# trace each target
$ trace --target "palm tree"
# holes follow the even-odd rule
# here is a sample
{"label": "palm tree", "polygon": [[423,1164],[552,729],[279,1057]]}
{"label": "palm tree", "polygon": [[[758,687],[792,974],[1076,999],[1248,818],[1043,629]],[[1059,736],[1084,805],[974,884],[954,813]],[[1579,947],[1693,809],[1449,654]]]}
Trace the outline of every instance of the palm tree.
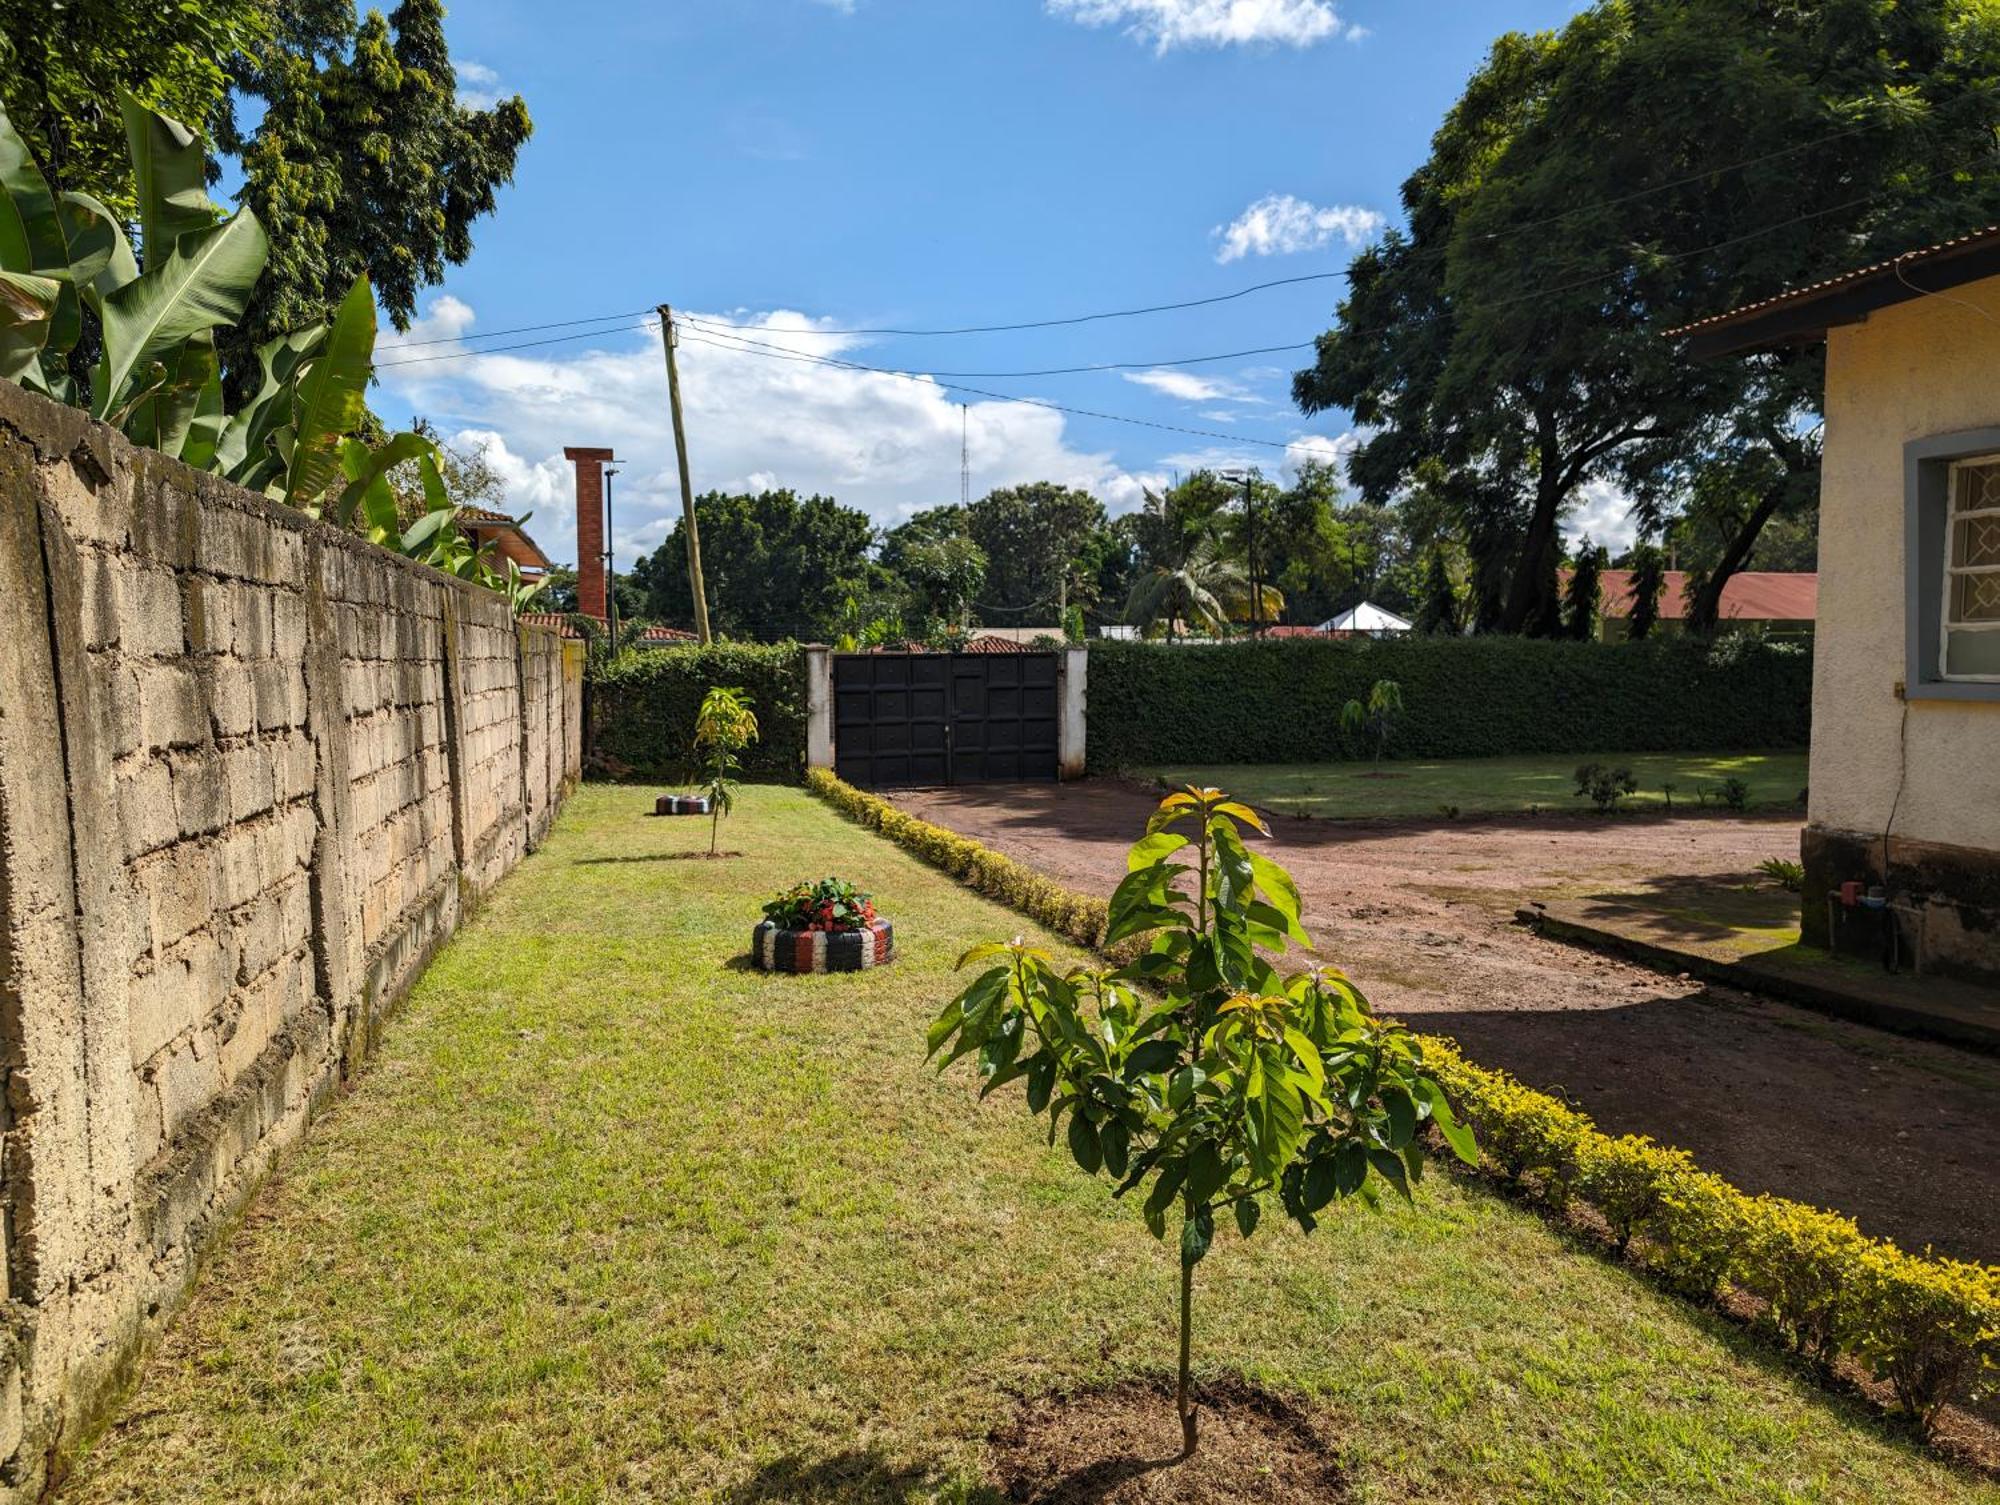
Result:
{"label": "palm tree", "polygon": [[1267,585],[1254,593],[1242,563],[1224,556],[1213,514],[1186,514],[1170,506],[1168,499],[1147,492],[1151,565],[1135,584],[1126,603],[1125,619],[1151,630],[1159,623],[1171,643],[1177,625],[1221,636],[1231,622],[1250,620],[1255,597],[1263,620],[1274,621],[1284,608],[1283,593]]}

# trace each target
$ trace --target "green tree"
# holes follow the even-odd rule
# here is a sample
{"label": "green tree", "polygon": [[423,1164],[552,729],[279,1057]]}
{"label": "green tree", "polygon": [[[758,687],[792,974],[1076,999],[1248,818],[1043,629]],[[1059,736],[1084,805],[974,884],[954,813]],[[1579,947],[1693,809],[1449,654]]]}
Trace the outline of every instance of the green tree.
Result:
{"label": "green tree", "polygon": [[[1191,630],[1216,635],[1227,633],[1230,624],[1251,619],[1252,589],[1246,568],[1225,547],[1232,487],[1210,472],[1198,472],[1164,493],[1146,492],[1146,504],[1135,525],[1139,566],[1125,606],[1125,620],[1150,632],[1161,631],[1171,642],[1178,632]],[[1284,597],[1275,587],[1264,586],[1260,606],[1263,621],[1278,621],[1284,609]]]}
{"label": "green tree", "polygon": [[1818,354],[1785,352],[1711,366],[1686,361],[1661,330],[2000,217],[2000,175],[1990,171],[2000,110],[2000,16],[1980,0],[1798,5],[1788,0],[1602,0],[1555,33],[1503,36],[1435,137],[1430,158],[1403,187],[1408,228],[1357,258],[1338,327],[1321,337],[1316,365],[1295,378],[1294,395],[1309,412],[1342,405],[1370,432],[1349,467],[1364,495],[1386,499],[1431,461],[1454,477],[1480,526],[1467,530],[1475,555],[1505,579],[1492,624],[1508,631],[1553,630],[1560,519],[1579,486],[1596,476],[1622,479],[1680,493],[1713,464],[1759,450],[1788,478],[1742,515],[1742,538],[1720,560],[1725,571],[1818,463],[1798,420],[1819,391]]}
{"label": "green tree", "polygon": [[1602,573],[1606,560],[1605,551],[1585,538],[1578,550],[1572,566],[1563,606],[1563,625],[1566,636],[1579,641],[1588,640],[1596,635],[1603,597]]}
{"label": "green tree", "polygon": [[274,333],[321,318],[357,275],[368,275],[383,310],[398,330],[409,328],[419,292],[471,255],[473,222],[494,210],[498,188],[509,181],[533,125],[518,95],[483,111],[459,103],[440,0],[402,0],[386,18],[374,9],[357,19],[352,0],[302,0],[279,8],[276,34],[237,69],[237,95],[256,115],[247,126],[232,109],[218,119],[217,148],[240,157],[245,179],[241,200],[256,211],[273,239],[274,258],[231,355],[231,370],[242,370],[242,353]]}
{"label": "green tree", "polygon": [[1106,521],[1102,505],[1087,492],[1045,481],[995,490],[965,510],[965,531],[986,555],[987,569],[979,605],[982,620],[992,625],[1028,626],[1060,623],[1073,596],[1083,604],[1095,578],[1084,569],[1087,544]]}
{"label": "green tree", "polygon": [[1273,964],[1294,944],[1309,946],[1297,889],[1287,872],[1246,844],[1245,828],[1270,834],[1257,814],[1218,791],[1192,789],[1168,796],[1153,816],[1109,905],[1108,943],[1150,936],[1144,957],[1127,970],[1059,972],[1050,954],[1020,941],[975,946],[959,966],[987,965],[932,1024],[927,1046],[947,1066],[970,1055],[976,1062],[983,1095],[1021,1081],[1030,1113],[1048,1113],[1051,1142],[1060,1130],[1085,1176],[1108,1175],[1118,1197],[1132,1192],[1155,1239],[1176,1235],[1179,1272],[1178,1410],[1186,1458],[1199,1446],[1199,1418],[1192,1383],[1193,1276],[1222,1225],[1253,1237],[1267,1205],[1311,1234],[1326,1206],[1348,1195],[1374,1202],[1380,1182],[1407,1198],[1424,1165],[1419,1135],[1433,1123],[1460,1159],[1476,1164],[1476,1149],[1406,1028],[1377,1020],[1344,973],[1318,965],[1284,978]]}
{"label": "green tree", "polygon": [[231,70],[268,41],[272,27],[273,0],[205,0],[200,4],[134,4],[129,0],[0,0],[0,102],[55,192],[87,192],[127,223],[137,219],[138,203],[118,101],[127,92],[149,109],[200,128],[215,119],[229,96]]}
{"label": "green tree", "polygon": [[701,773],[700,793],[708,799],[711,818],[710,858],[718,856],[719,820],[732,809],[741,752],[760,736],[753,702],[743,688],[712,687],[707,691],[697,713],[692,752]]}
{"label": "green tree", "polygon": [[971,605],[983,587],[988,568],[985,554],[968,536],[958,535],[909,545],[900,551],[898,577],[907,589],[915,616],[963,628],[968,624]]}
{"label": "green tree", "polygon": [[1642,542],[1631,550],[1629,556],[1631,603],[1627,629],[1628,637],[1635,640],[1649,637],[1659,620],[1660,603],[1666,581],[1666,558],[1658,546]]}
{"label": "green tree", "polygon": [[[788,488],[750,495],[709,493],[696,498],[696,512],[713,629],[731,636],[764,640],[829,635],[837,629],[846,600],[870,597],[876,582],[868,555],[875,536],[869,516],[822,495],[802,498]],[[682,524],[678,522],[658,549],[634,563],[630,577],[644,597],[644,616],[678,626],[691,625],[694,607],[688,583]]]}

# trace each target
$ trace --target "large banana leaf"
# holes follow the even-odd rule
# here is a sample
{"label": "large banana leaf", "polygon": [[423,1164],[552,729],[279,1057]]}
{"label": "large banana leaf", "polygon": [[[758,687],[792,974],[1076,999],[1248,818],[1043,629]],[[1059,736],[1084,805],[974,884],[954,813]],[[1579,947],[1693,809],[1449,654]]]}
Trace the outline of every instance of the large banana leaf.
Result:
{"label": "large banana leaf", "polygon": [[185,126],[144,106],[130,92],[122,94],[120,104],[135,176],[145,268],[150,271],[162,265],[183,237],[214,225],[221,211],[208,198],[205,189],[205,153],[199,140]]}
{"label": "large banana leaf", "polygon": [[[0,270],[65,281],[70,263],[56,200],[23,140],[0,108]],[[50,312],[42,346],[61,354],[74,346],[80,332],[80,316],[74,295],[59,294]]]}
{"label": "large banana leaf", "polygon": [[192,418],[180,449],[180,459],[197,470],[212,471],[217,469],[217,448],[226,420],[219,361],[198,394]]}
{"label": "large banana leaf", "polygon": [[57,207],[58,222],[64,239],[70,282],[78,295],[90,298],[94,306],[101,306],[101,300],[139,277],[139,268],[120,223],[102,203],[87,194],[73,191],[64,193]]}
{"label": "large banana leaf", "polygon": [[240,320],[268,255],[268,242],[255,216],[245,209],[220,224],[182,236],[174,251],[139,278],[100,300],[105,350],[97,372],[94,415],[102,418],[129,402],[127,388],[134,376],[154,362],[167,362],[189,337]]}
{"label": "large banana leaf", "polygon": [[122,428],[135,443],[171,456],[180,456],[205,393],[212,383],[219,383],[219,363],[212,334],[207,332],[190,337],[168,358],[162,382],[134,405]]}
{"label": "large banana leaf", "polygon": [[295,382],[306,361],[319,351],[327,332],[325,325],[315,325],[274,338],[256,351],[260,374],[257,392],[225,423],[218,440],[214,468],[233,480],[260,490],[269,478],[274,459],[270,444],[273,435],[290,425]]}
{"label": "large banana leaf", "polygon": [[61,285],[53,278],[0,269],[0,378],[17,379],[36,366],[49,336],[54,313],[60,299]]}
{"label": "large banana leaf", "polygon": [[372,290],[366,278],[359,277],[339,307],[321,349],[298,382],[293,408],[294,445],[281,500],[301,509],[321,497],[340,475],[339,440],[360,427],[366,413],[365,394],[371,373],[376,320]]}
{"label": "large banana leaf", "polygon": [[347,481],[330,514],[337,527],[350,528],[357,507],[366,502],[366,516],[371,525],[392,527],[396,524],[395,498],[386,480],[387,472],[399,464],[435,454],[434,442],[422,434],[406,431],[391,436],[383,445],[371,450],[359,441],[349,440],[340,445],[341,470]]}

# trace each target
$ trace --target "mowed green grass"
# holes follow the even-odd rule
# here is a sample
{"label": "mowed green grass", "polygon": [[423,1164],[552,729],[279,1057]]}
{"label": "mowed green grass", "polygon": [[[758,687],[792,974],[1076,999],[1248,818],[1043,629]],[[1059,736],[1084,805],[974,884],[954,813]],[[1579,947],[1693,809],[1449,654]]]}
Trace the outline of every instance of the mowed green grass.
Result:
{"label": "mowed green grass", "polygon": [[1531,810],[1585,812],[1595,809],[1588,797],[1576,795],[1575,770],[1590,761],[1631,770],[1640,788],[1619,807],[1662,813],[1668,800],[1664,785],[1673,784],[1673,810],[1696,809],[1705,791],[1710,809],[1720,809],[1723,781],[1734,776],[1748,785],[1750,808],[1799,808],[1798,795],[1807,786],[1807,754],[1801,751],[1714,754],[1616,754],[1514,757],[1428,761],[1385,760],[1378,771],[1365,761],[1291,765],[1174,766],[1143,771],[1176,787],[1190,783],[1221,787],[1270,811],[1325,819],[1438,815],[1448,805],[1465,815],[1521,812]]}
{"label": "mowed green grass", "polygon": [[[1016,1395],[1165,1369],[1173,1361],[1174,1264],[1136,1215],[1050,1150],[1012,1090],[980,1103],[966,1068],[938,1077],[924,1063],[922,1037],[964,944],[1030,928],[792,789],[748,788],[723,840],[747,855],[719,863],[679,859],[706,845],[705,821],[648,819],[652,790],[592,787],[431,967],[358,1087],[317,1125],[212,1263],[115,1426],[88,1454],[64,1498],[75,1501],[402,1500],[981,1501],[986,1434],[1009,1417]],[[1749,1338],[1565,1240],[1497,1194],[1427,1177],[1415,1209],[1337,1211],[1311,1240],[1267,1222],[1254,1242],[1224,1235],[1199,1271],[1196,1359],[1209,1376],[1235,1370],[1297,1398],[1338,1442],[1356,1501],[1995,1501],[1994,1488],[1945,1467],[1856,1405],[1819,1390]],[[859,977],[767,978],[739,966],[760,899],[784,882],[834,872],[869,886],[898,927],[901,961]]]}

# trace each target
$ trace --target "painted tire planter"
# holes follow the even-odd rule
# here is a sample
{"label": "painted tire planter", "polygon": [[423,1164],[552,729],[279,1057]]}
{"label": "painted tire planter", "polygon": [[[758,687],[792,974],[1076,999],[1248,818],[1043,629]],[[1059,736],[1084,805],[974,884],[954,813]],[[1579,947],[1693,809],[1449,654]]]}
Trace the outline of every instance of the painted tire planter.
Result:
{"label": "painted tire planter", "polygon": [[658,816],[693,815],[706,815],[710,813],[710,801],[707,796],[670,794],[658,797],[654,814]]}
{"label": "painted tire planter", "polygon": [[803,974],[868,970],[891,963],[895,954],[892,923],[878,918],[861,930],[835,932],[785,929],[766,919],[753,929],[751,956],[755,965],[763,971]]}

